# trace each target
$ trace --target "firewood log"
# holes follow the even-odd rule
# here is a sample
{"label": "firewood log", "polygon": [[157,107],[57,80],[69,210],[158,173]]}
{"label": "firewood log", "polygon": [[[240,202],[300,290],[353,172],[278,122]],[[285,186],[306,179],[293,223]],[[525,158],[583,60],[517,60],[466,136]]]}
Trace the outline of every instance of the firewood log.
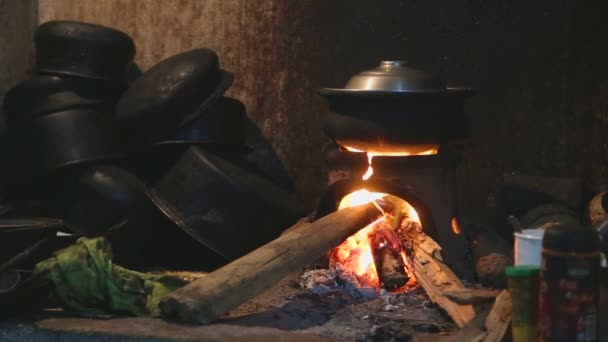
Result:
{"label": "firewood log", "polygon": [[371,247],[375,265],[381,285],[388,290],[394,290],[404,286],[408,282],[409,278],[406,272],[406,267],[401,254],[402,251],[400,241],[392,227],[387,223],[383,222],[378,224],[371,241]]}
{"label": "firewood log", "polygon": [[444,293],[446,297],[458,304],[468,304],[475,305],[492,301],[502,292],[498,290],[482,289],[462,289],[460,290],[448,291]]}
{"label": "firewood log", "polygon": [[589,204],[587,209],[590,221],[593,227],[597,228],[601,223],[608,219],[608,210],[606,210],[608,207],[608,199],[607,192],[601,192],[594,197]]}
{"label": "firewood log", "polygon": [[423,250],[415,247],[414,252],[414,273],[418,282],[424,289],[430,299],[444,310],[453,320],[461,328],[475,317],[475,311],[471,305],[463,305],[455,303],[446,296],[447,291],[448,292],[466,289],[459,278],[444,264],[427,253]]}
{"label": "firewood log", "polygon": [[328,215],[310,224],[306,224],[279,237],[273,241],[192,283],[166,296],[159,304],[164,316],[189,322],[205,324],[215,320],[225,313],[257,295],[299,268],[315,260],[367,225],[380,216],[379,210],[371,203],[366,205],[344,209]]}

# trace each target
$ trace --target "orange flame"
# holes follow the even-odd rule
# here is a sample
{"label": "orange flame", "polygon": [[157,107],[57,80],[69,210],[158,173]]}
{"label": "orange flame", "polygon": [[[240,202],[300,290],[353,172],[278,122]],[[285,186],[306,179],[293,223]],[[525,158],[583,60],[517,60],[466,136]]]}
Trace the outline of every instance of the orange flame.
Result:
{"label": "orange flame", "polygon": [[[379,210],[385,215],[357,232],[357,233],[347,239],[330,253],[330,263],[335,266],[339,264],[341,268],[350,272],[356,275],[360,285],[366,287],[380,287],[380,282],[374,261],[371,241],[375,235],[375,231],[381,222],[386,221],[386,215],[379,205],[376,204]],[[389,194],[376,192],[371,192],[363,188],[346,195],[339,204],[338,210],[345,208],[375,202]],[[373,156],[408,156],[413,154],[407,151],[396,152],[367,152],[368,168],[362,178],[365,181],[370,179],[374,172],[372,165]],[[407,202],[403,201],[401,210],[405,212],[406,216],[413,221],[420,224],[420,220],[418,215],[414,208],[410,206]],[[387,241],[384,243],[390,243],[393,248],[399,248],[399,241]],[[416,154],[437,154],[436,148]],[[347,150],[353,152],[365,152],[346,146]],[[405,262],[408,257],[402,252],[402,256]]]}
{"label": "orange flame", "polygon": [[461,234],[461,230],[459,222],[457,218],[455,217],[454,216],[451,220],[451,227],[453,232],[457,235]]}
{"label": "orange flame", "polygon": [[372,164],[373,157],[378,156],[387,156],[391,157],[398,156],[429,155],[434,155],[438,153],[438,149],[436,147],[432,147],[426,150],[413,152],[414,151],[368,151],[364,151],[348,146],[343,146],[347,151],[359,153],[366,153],[368,161],[368,168],[362,177],[363,180],[369,180],[374,172]]}

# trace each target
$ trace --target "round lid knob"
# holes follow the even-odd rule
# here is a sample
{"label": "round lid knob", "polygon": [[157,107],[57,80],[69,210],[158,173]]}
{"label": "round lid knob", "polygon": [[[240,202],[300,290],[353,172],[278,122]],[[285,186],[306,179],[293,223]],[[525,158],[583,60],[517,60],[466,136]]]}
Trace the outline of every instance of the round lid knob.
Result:
{"label": "round lid knob", "polygon": [[407,61],[382,61],[379,66],[375,69],[364,71],[354,76],[349,80],[344,89],[354,90],[381,91],[400,92],[441,91],[447,89],[438,77],[419,69],[412,68]]}

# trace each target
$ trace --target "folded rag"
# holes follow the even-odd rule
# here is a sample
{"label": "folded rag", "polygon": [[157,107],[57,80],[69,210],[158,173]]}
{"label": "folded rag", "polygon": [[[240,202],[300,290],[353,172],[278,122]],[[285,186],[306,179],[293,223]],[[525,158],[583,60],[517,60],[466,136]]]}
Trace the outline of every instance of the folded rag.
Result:
{"label": "folded rag", "polygon": [[167,294],[187,284],[187,282],[178,277],[153,275],[137,272],[112,264],[112,253],[110,241],[103,237],[96,238],[81,238],[73,245],[54,253],[52,257],[37,264],[34,272],[43,275],[51,281],[53,295],[63,308],[67,310],[92,314],[124,314],[145,317],[160,317],[160,311],[158,305],[161,299]]}

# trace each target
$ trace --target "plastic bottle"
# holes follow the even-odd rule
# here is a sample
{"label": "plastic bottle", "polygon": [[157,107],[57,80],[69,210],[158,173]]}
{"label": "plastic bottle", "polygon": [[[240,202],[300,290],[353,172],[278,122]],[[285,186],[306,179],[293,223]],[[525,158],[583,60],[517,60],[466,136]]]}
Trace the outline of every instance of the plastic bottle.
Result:
{"label": "plastic bottle", "polygon": [[590,228],[563,224],[552,227],[545,232],[543,240],[539,295],[539,341],[598,341],[598,325],[600,274],[600,248],[598,235],[596,231]]}

